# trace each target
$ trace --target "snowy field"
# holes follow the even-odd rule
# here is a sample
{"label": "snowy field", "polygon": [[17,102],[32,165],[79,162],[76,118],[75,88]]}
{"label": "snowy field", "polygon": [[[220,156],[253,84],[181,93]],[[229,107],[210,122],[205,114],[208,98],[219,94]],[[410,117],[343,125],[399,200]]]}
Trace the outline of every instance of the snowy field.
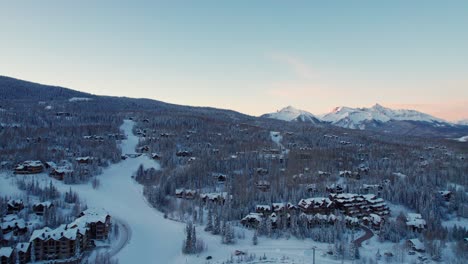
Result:
{"label": "snowy field", "polygon": [[[100,187],[94,190],[91,183],[78,185],[66,185],[44,174],[32,175],[16,175],[2,173],[0,177],[0,191],[2,195],[15,196],[19,192],[14,183],[16,177],[22,177],[26,179],[34,178],[47,185],[51,180],[63,193],[71,187],[90,207],[100,207],[105,208],[122,228],[127,229],[122,236],[124,240],[115,241],[109,252],[115,253],[120,263],[169,263],[219,264],[229,260],[237,249],[257,256],[257,261],[252,263],[312,263],[313,255],[312,247],[316,247],[316,263],[351,263],[351,261],[336,260],[324,253],[328,250],[328,244],[318,243],[311,240],[300,240],[293,238],[276,240],[259,237],[257,246],[252,245],[252,231],[242,228],[236,228],[239,232],[245,234],[245,239],[237,239],[237,243],[233,245],[221,245],[221,237],[212,235],[203,231],[203,227],[197,227],[197,237],[203,239],[208,249],[199,255],[183,255],[181,251],[185,224],[164,218],[163,214],[150,206],[146,201],[142,193],[143,188],[131,178],[141,164],[146,168],[153,168],[160,169],[160,165],[155,161],[144,155],[136,158],[128,158],[103,170],[102,174],[98,176]],[[121,128],[128,138],[121,143],[122,154],[134,153],[139,138],[132,133],[134,122],[126,119]],[[371,241],[364,242],[361,256],[374,259],[376,251],[384,252],[392,249],[393,244],[382,244],[377,242],[375,237]],[[281,136],[273,132],[271,136],[276,143],[280,144]],[[258,257],[266,255],[267,260],[258,261]],[[207,256],[211,256],[211,260],[206,260]],[[237,257],[233,258],[237,264]]]}

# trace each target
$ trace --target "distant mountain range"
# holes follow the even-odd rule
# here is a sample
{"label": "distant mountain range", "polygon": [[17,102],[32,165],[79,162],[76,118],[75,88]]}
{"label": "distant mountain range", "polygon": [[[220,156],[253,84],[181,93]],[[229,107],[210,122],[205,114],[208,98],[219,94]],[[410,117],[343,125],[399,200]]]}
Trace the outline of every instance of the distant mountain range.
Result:
{"label": "distant mountain range", "polygon": [[402,109],[391,109],[378,104],[368,108],[354,108],[342,106],[334,109],[329,113],[321,115],[315,115],[309,112],[295,108],[291,106],[286,107],[274,113],[263,114],[261,117],[270,118],[287,121],[304,122],[308,122],[312,124],[320,124],[324,125],[329,124],[336,126],[350,129],[373,130],[399,134],[411,133],[429,135],[446,134],[456,133],[468,130],[468,124],[467,120],[455,124],[419,111]]}
{"label": "distant mountain range", "polygon": [[451,138],[458,138],[468,135],[468,119],[455,124],[433,116],[413,110],[394,110],[377,104],[369,108],[338,107],[329,113],[322,115],[315,115],[309,112],[297,109],[291,106],[286,107],[274,113],[264,114],[259,118],[242,114],[231,110],[219,109],[207,107],[196,107],[177,105],[149,99],[139,99],[122,97],[100,96],[76,91],[66,88],[35,83],[16,79],[0,75],[0,111],[4,111],[11,107],[13,101],[28,104],[40,102],[44,103],[48,108],[63,111],[70,108],[82,111],[116,111],[155,110],[171,112],[182,112],[193,115],[202,116],[208,116],[215,119],[223,119],[227,118],[237,120],[241,122],[248,120],[262,124],[272,123],[272,119],[307,124],[324,127],[339,127],[358,130],[366,130],[401,135],[423,136]]}
{"label": "distant mountain range", "polygon": [[369,108],[361,108],[339,107],[335,108],[332,112],[321,116],[321,120],[325,121],[337,126],[354,129],[364,129],[369,125],[373,125],[376,123],[385,123],[389,121],[408,121],[425,122],[433,124],[436,126],[440,126],[449,125],[449,123],[439,118],[414,110],[410,110],[398,109],[396,110],[384,107],[378,104],[377,104]]}

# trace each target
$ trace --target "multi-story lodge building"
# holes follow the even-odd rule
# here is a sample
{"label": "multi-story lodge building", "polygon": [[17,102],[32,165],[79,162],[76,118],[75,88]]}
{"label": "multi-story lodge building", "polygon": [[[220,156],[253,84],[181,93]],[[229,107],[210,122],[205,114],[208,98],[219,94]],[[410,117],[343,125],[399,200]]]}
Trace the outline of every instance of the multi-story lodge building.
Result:
{"label": "multi-story lodge building", "polygon": [[110,227],[110,215],[103,210],[88,209],[80,214],[80,216],[73,222],[69,224],[64,224],[55,229],[51,229],[47,227],[34,231],[30,237],[31,249],[31,258],[35,261],[60,260],[63,263],[79,263],[83,252],[93,246],[93,240],[102,240],[107,239]]}
{"label": "multi-story lodge building", "polygon": [[[271,207],[269,204],[255,206],[255,213],[251,213],[240,222],[248,226],[254,226],[259,222],[258,217],[266,217],[275,218],[278,213],[288,215],[294,210],[298,210],[302,211],[302,216],[306,216],[310,223],[331,223],[339,219],[343,219],[352,226],[354,226],[362,222],[376,228],[380,227],[384,220],[384,216],[388,215],[390,211],[384,200],[373,194],[368,194],[364,195],[347,193],[332,193],[327,197],[314,197],[300,200],[297,207],[289,203],[273,203]],[[344,217],[338,217],[342,213]]]}

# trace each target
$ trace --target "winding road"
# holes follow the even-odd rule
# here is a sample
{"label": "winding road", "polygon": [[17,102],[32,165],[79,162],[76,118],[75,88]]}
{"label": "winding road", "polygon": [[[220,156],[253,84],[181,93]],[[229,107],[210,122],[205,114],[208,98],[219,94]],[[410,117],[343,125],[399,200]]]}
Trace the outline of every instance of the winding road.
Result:
{"label": "winding road", "polygon": [[361,229],[365,231],[365,234],[355,240],[354,239],[354,243],[358,246],[356,247],[361,247],[362,243],[367,240],[373,237],[374,234],[373,233],[370,229],[362,225],[361,224]]}

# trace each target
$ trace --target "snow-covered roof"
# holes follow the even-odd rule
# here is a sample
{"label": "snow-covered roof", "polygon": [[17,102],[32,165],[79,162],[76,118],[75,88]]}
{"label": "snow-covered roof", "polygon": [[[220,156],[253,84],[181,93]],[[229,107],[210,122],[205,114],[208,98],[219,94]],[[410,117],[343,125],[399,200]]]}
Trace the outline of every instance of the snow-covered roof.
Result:
{"label": "snow-covered roof", "polygon": [[0,257],[7,257],[7,258],[11,257],[12,253],[13,253],[13,249],[10,247],[4,247],[0,248]]}
{"label": "snow-covered roof", "polygon": [[3,218],[3,221],[6,222],[18,219],[20,218],[15,214],[7,214],[9,215],[5,215]]}
{"label": "snow-covered roof", "polygon": [[367,220],[373,223],[373,224],[378,225],[382,222],[382,217],[376,214],[370,213],[372,214],[368,214],[370,215],[368,216],[363,217],[363,220]]}
{"label": "snow-covered roof", "polygon": [[48,201],[43,202],[34,204],[35,207],[39,206],[43,205],[42,206],[46,207],[50,207],[52,204],[52,202]]}
{"label": "snow-covered roof", "polygon": [[8,205],[9,205],[13,207],[17,206],[15,205],[23,204],[23,201],[20,199],[12,199],[8,201]]}
{"label": "snow-covered roof", "polygon": [[200,194],[200,198],[204,199],[206,198],[210,200],[218,199],[223,198],[227,198],[228,195],[227,192],[221,192],[217,193],[208,193]]}
{"label": "snow-covered roof", "polygon": [[345,220],[346,222],[354,224],[359,223],[359,219],[355,217],[345,216]]}
{"label": "snow-covered roof", "polygon": [[86,156],[84,157],[78,157],[74,159],[77,161],[86,161],[92,159],[90,156]]}
{"label": "snow-covered roof", "polygon": [[287,204],[280,202],[282,203],[273,203],[272,206],[274,209],[275,210],[279,211],[284,209],[286,205]]}
{"label": "snow-covered roof", "polygon": [[258,213],[249,213],[248,215],[244,217],[241,221],[244,221],[255,220],[259,222],[262,220],[262,215]]}
{"label": "snow-covered roof", "polygon": [[306,208],[310,207],[311,206],[325,206],[329,207],[332,203],[332,202],[329,198],[321,197],[315,197],[311,198],[303,199],[300,200],[298,205],[303,207]]}
{"label": "snow-covered roof", "polygon": [[2,230],[8,229],[10,228],[17,227],[21,229],[25,228],[26,226],[26,224],[24,220],[22,219],[16,219],[9,221],[5,221],[0,224]]}
{"label": "snow-covered roof", "polygon": [[421,214],[415,213],[408,213],[407,218],[406,224],[409,226],[411,226],[419,228],[424,228],[426,225],[426,221],[422,218]]}
{"label": "snow-covered roof", "polygon": [[107,218],[109,215],[107,211],[105,209],[101,208],[91,208],[82,212],[80,217],[70,224],[71,225],[79,225],[77,226],[83,225],[85,226],[90,223],[96,223],[98,222],[105,223]]}
{"label": "snow-covered roof", "polygon": [[259,180],[258,182],[257,180],[257,185],[269,186],[270,184],[270,182],[266,180]]}
{"label": "snow-covered roof", "polygon": [[271,206],[267,205],[256,205],[256,210],[262,210],[271,211]]}
{"label": "snow-covered roof", "polygon": [[406,178],[408,176],[404,174],[399,172],[394,172],[393,175],[403,178]]}
{"label": "snow-covered roof", "polygon": [[443,196],[446,196],[451,194],[451,191],[445,190],[441,191],[438,192],[438,193]]}
{"label": "snow-covered roof", "polygon": [[409,239],[409,240],[414,247],[415,251],[416,250],[422,251],[425,250],[425,246],[424,245],[420,240],[416,238],[417,239]]}
{"label": "snow-covered roof", "polygon": [[21,252],[27,253],[25,252],[27,252],[30,246],[30,243],[29,242],[26,242],[22,243],[18,243],[15,248],[16,248],[16,251]]}
{"label": "snow-covered roof", "polygon": [[60,173],[71,173],[73,172],[73,168],[72,170],[71,166],[59,166],[54,168],[55,172]]}
{"label": "snow-covered roof", "polygon": [[26,167],[39,167],[43,166],[42,162],[38,160],[28,160],[23,162],[16,167],[17,170],[21,170],[25,168]]}
{"label": "snow-covered roof", "polygon": [[52,168],[56,168],[57,166],[58,165],[54,162],[52,161],[48,161],[46,162],[45,163],[45,164]]}
{"label": "snow-covered roof", "polygon": [[83,222],[76,224],[62,224],[57,228],[53,230],[48,227],[45,227],[41,229],[36,230],[35,229],[30,238],[30,242],[36,239],[39,239],[44,241],[52,239],[57,240],[64,238],[71,240],[76,240],[78,234],[84,234],[88,229]]}

